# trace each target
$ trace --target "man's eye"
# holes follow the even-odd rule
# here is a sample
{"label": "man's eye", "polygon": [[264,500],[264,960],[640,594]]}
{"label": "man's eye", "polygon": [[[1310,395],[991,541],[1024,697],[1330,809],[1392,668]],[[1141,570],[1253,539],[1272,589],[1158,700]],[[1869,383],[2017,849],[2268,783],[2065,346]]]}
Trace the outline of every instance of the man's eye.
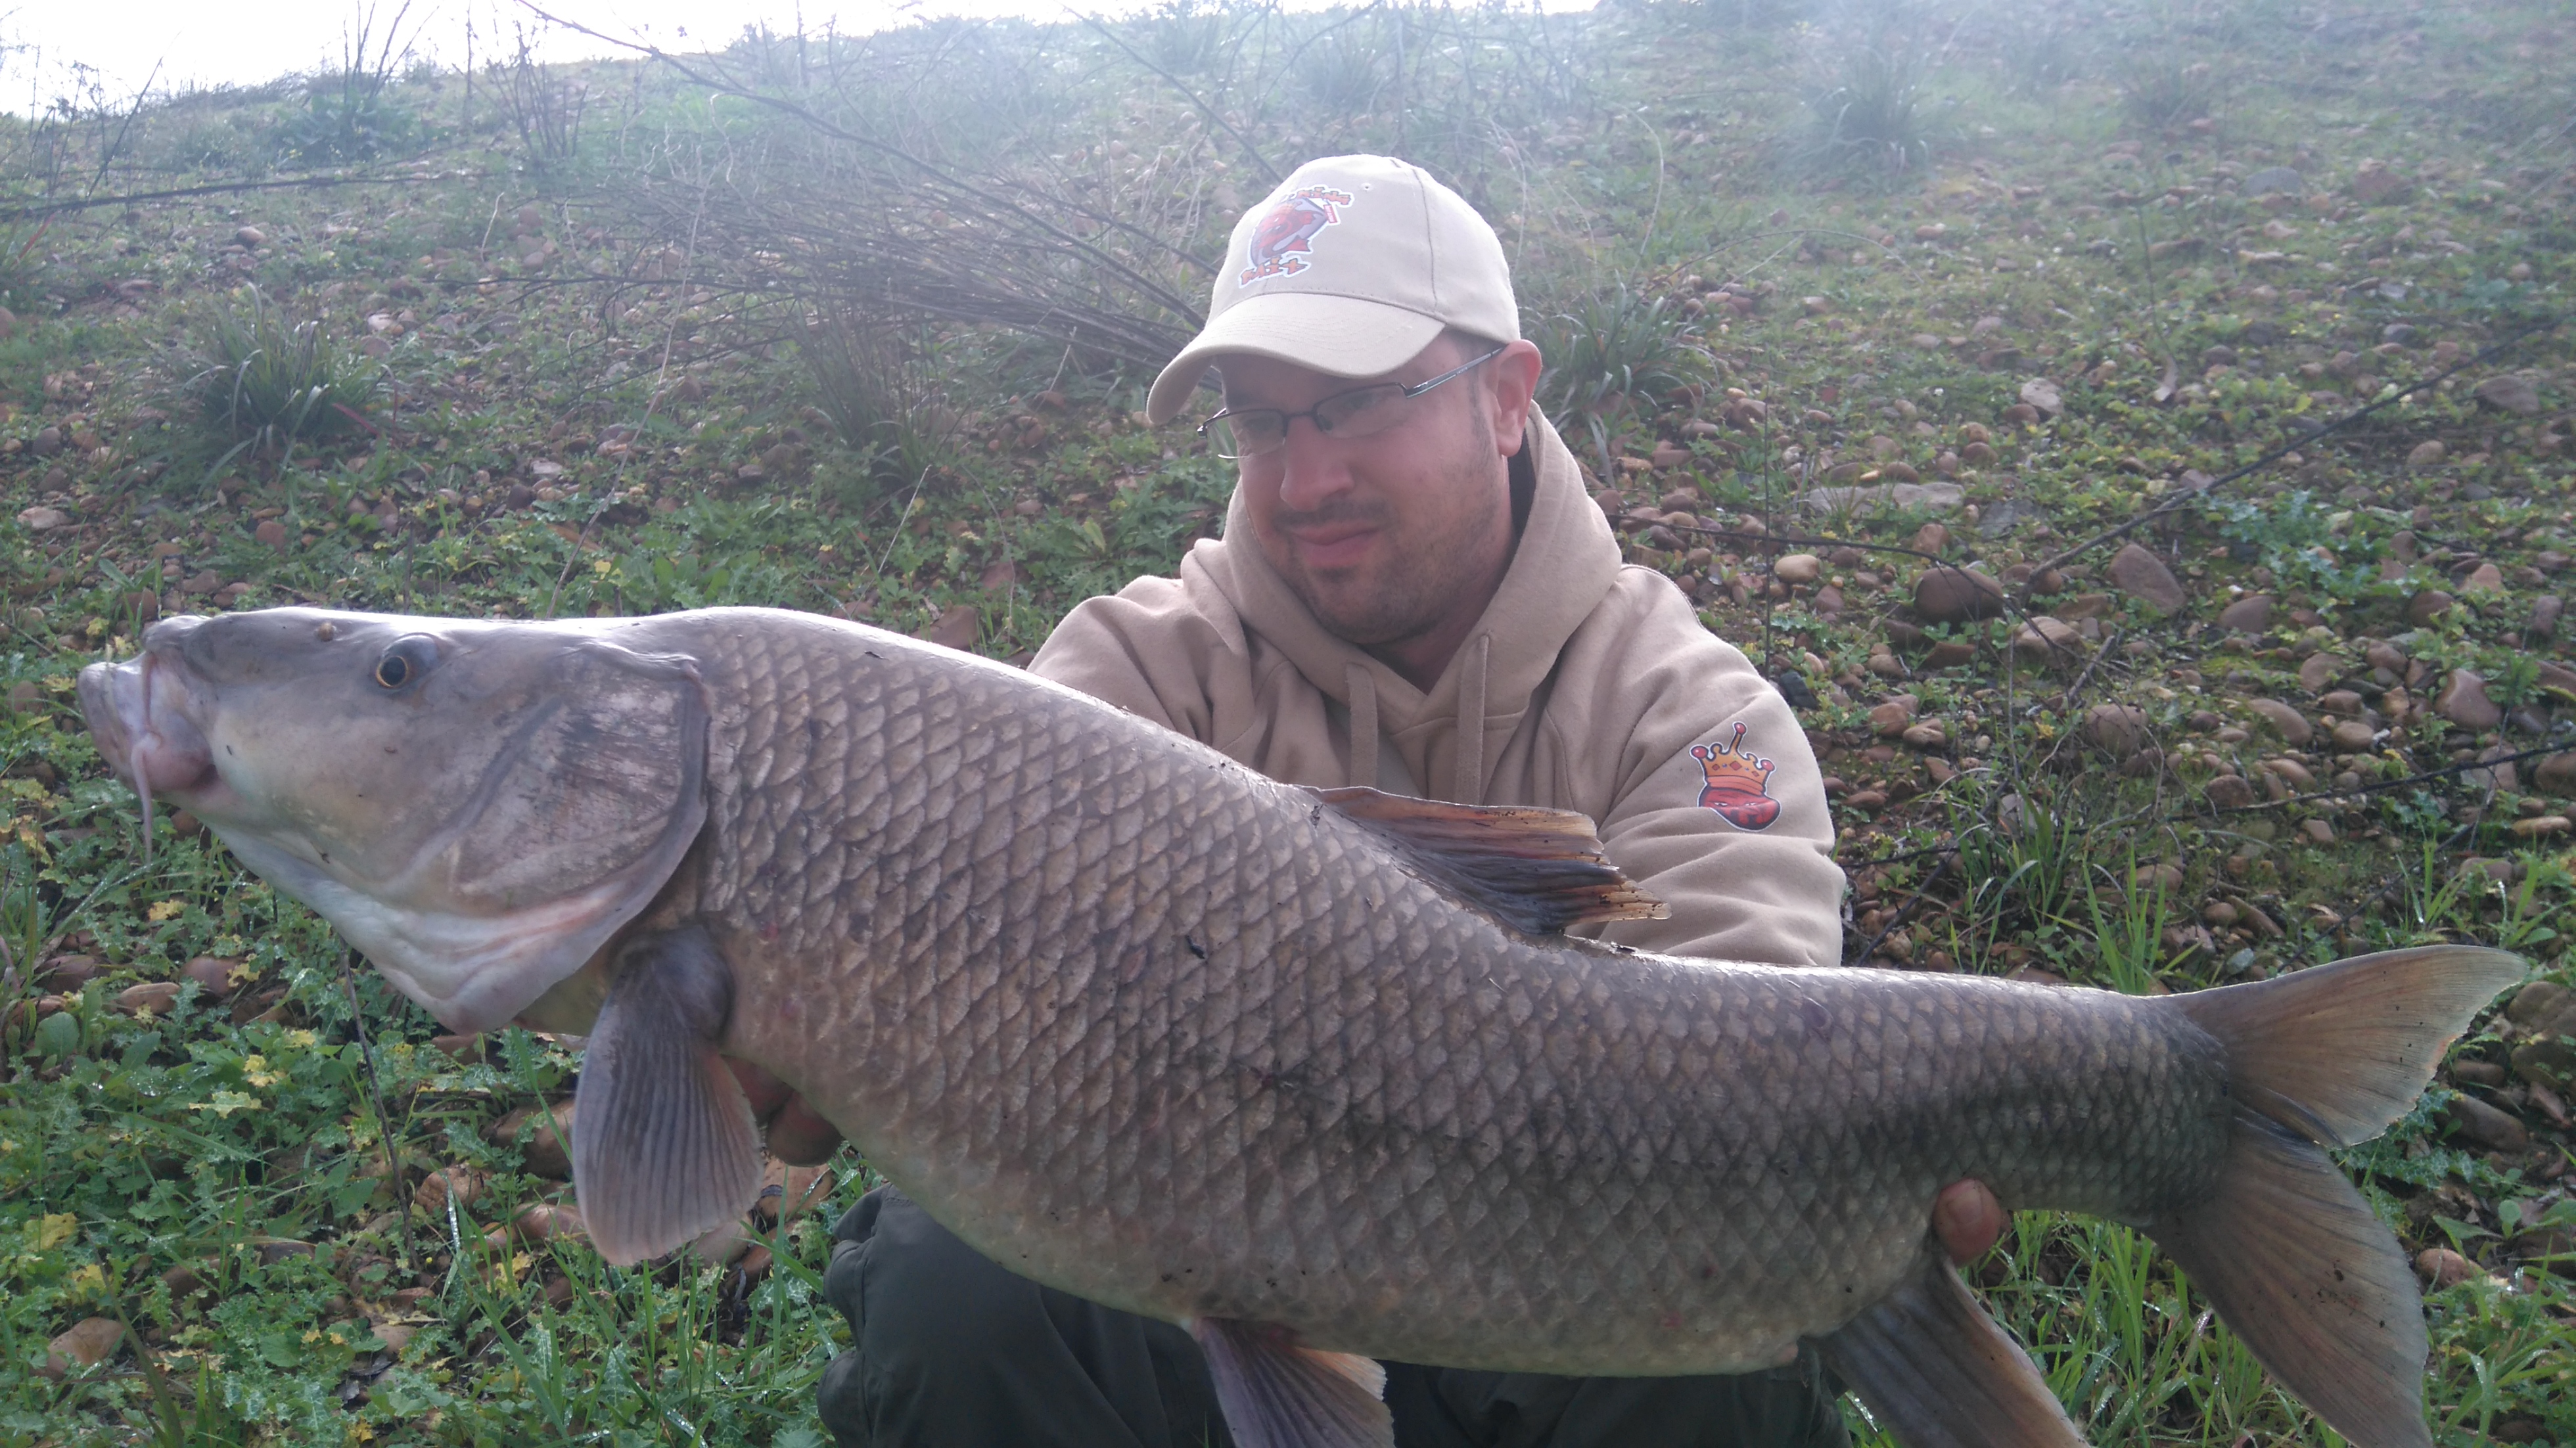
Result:
{"label": "man's eye", "polygon": [[1284,418],[1280,413],[1269,411],[1236,413],[1227,419],[1239,435],[1252,440],[1264,440],[1278,437],[1284,430]]}
{"label": "man's eye", "polygon": [[1332,430],[1344,430],[1371,418],[1402,399],[1401,389],[1388,387],[1349,393],[1329,401],[1319,410],[1330,423]]}

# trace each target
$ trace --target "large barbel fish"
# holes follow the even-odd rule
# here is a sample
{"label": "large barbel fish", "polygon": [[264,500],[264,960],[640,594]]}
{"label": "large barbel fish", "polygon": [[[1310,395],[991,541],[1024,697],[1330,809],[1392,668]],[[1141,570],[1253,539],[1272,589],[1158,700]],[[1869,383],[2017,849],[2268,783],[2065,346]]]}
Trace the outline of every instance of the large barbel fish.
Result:
{"label": "large barbel fish", "polygon": [[2499,952],[2439,947],[2367,957],[2243,986],[2157,999],[1945,975],[1719,964],[1646,955],[1561,934],[1566,924],[1652,912],[1576,816],[1289,788],[1123,712],[1002,666],[853,624],[758,609],[532,625],[283,609],[155,624],[135,661],[86,669],[80,697],[100,747],[122,776],[197,813],[251,869],[329,918],[401,990],[459,1031],[521,1019],[590,1034],[578,1095],[575,1190],[597,1245],[613,1263],[643,1260],[739,1215],[758,1189],[756,1124],[721,1054],[755,1061],[792,1085],[936,1218],[1004,1265],[1083,1297],[1188,1326],[1206,1350],[1231,1427],[1246,1448],[1389,1443],[1371,1358],[1569,1374],[1736,1373],[1788,1361],[1808,1342],[1915,1448],[2081,1442],[2022,1350],[1984,1314],[1926,1232],[1941,1187],[1974,1176],[2015,1208],[2066,1208],[2137,1224],[2184,1266],[2273,1373],[2357,1445],[2428,1445],[2420,1394],[2427,1339],[2409,1264],[2324,1149],[2369,1138],[2411,1106],[2447,1044],[2523,967]]}

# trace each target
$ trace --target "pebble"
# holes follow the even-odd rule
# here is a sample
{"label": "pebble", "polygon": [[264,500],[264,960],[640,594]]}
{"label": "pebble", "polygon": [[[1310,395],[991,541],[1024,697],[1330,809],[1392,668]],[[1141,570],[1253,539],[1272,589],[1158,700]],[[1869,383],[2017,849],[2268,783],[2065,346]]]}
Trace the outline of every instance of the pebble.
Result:
{"label": "pebble", "polygon": [[2415,468],[2427,468],[2439,465],[2447,457],[2447,450],[2444,444],[2437,440],[2430,440],[2419,444],[2410,450],[2407,459],[2408,466]]}
{"label": "pebble", "polygon": [[2524,629],[2525,639],[2536,640],[2553,637],[2563,613],[2564,601],[2557,595],[2547,595],[2535,600]]}
{"label": "pebble", "polygon": [[2528,1130],[2512,1115],[2473,1096],[2459,1095],[2446,1104],[2446,1115],[2454,1129],[2474,1143],[2487,1149],[2516,1154],[2530,1147]]}
{"label": "pebble", "polygon": [[1924,659],[1924,666],[1929,669],[1939,669],[1959,666],[1970,662],[1976,657],[1976,649],[1972,644],[1958,640],[1942,640],[1934,645]]}
{"label": "pebble", "polygon": [[960,604],[951,606],[944,610],[935,622],[919,632],[917,636],[931,642],[962,651],[971,651],[979,635],[980,619],[977,610],[972,606]]}
{"label": "pebble", "polygon": [[2055,662],[2071,664],[2086,654],[2086,642],[2078,627],[2057,618],[2043,615],[2035,617],[2015,632],[2011,644],[2017,654],[2034,662]]}
{"label": "pebble", "polygon": [[2484,679],[2472,670],[2455,669],[2449,675],[2434,702],[2434,711],[2451,722],[2474,732],[2495,728],[2502,720],[2502,710],[2488,696]]}
{"label": "pebble", "polygon": [[115,999],[115,1008],[128,1014],[143,1015],[165,1014],[175,1005],[181,992],[181,984],[171,981],[159,981],[135,985],[121,992]]}
{"label": "pebble", "polygon": [[2453,607],[2455,600],[2449,593],[2435,589],[2418,593],[2408,602],[2407,615],[2410,622],[2418,628],[2430,625]]}
{"label": "pebble", "polygon": [[2303,661],[2297,674],[2302,687],[2312,693],[2320,691],[2337,677],[2339,661],[2332,655],[2320,651]]}
{"label": "pebble", "polygon": [[2237,599],[2221,611],[2218,621],[2222,628],[2249,633],[2261,633],[2269,627],[2273,606],[2272,597],[2264,594],[2254,594]]}
{"label": "pebble", "polygon": [[2462,591],[2466,594],[2502,594],[2505,590],[2505,581],[2501,571],[2493,562],[2480,563],[2463,582]]}
{"label": "pebble", "polygon": [[2022,402],[2043,415],[2053,418],[2063,414],[2063,402],[2059,390],[2053,382],[2043,378],[2036,378],[2022,382],[2018,394]]}
{"label": "pebble", "polygon": [[48,532],[68,525],[72,520],[68,514],[54,507],[40,505],[26,508],[15,515],[19,526],[32,533]]}
{"label": "pebble", "polygon": [[2261,698],[2250,701],[2249,708],[2284,741],[2294,747],[2301,747],[2310,742],[2314,734],[2313,726],[2296,708],[2280,700]]}
{"label": "pebble", "polygon": [[2489,1274],[2474,1262],[2451,1248],[2431,1247],[2416,1255],[2414,1264],[2418,1275],[2432,1289],[2437,1290],[2487,1278]]}
{"label": "pebble", "polygon": [[1829,487],[1812,490],[1802,500],[1811,512],[1828,513],[1847,510],[1865,513],[1884,508],[1917,508],[1940,512],[1954,511],[1965,503],[1965,491],[1960,485],[1946,482],[1921,483],[1899,482],[1880,484]]}
{"label": "pebble", "polygon": [[285,526],[275,518],[260,522],[253,533],[257,542],[273,549],[283,550],[287,546],[289,535]]}
{"label": "pebble", "polygon": [[50,1341],[47,1361],[42,1373],[49,1378],[61,1378],[74,1369],[94,1367],[113,1356],[124,1336],[124,1328],[115,1318],[93,1317],[81,1321]]}
{"label": "pebble", "polygon": [[1994,617],[2003,612],[2004,586],[1991,575],[1972,569],[1937,567],[1926,570],[1918,579],[1914,591],[1913,608],[1919,620],[1935,623],[1956,623]]}
{"label": "pebble", "polygon": [[205,997],[222,1001],[232,995],[249,977],[243,973],[241,960],[207,956],[193,958],[181,971],[185,979],[196,981]]}
{"label": "pebble", "polygon": [[1822,575],[1823,562],[1816,554],[1800,552],[1785,554],[1776,560],[1772,568],[1773,576],[1784,583],[1796,586],[1813,585]]}
{"label": "pebble", "polygon": [[1874,733],[1881,738],[1894,738],[1902,736],[1915,720],[1919,707],[1919,698],[1910,694],[1898,694],[1873,707],[1868,716]]}
{"label": "pebble", "polygon": [[2576,752],[2549,756],[2541,760],[2535,771],[2534,787],[2544,794],[2561,798],[2576,797]]}
{"label": "pebble", "polygon": [[2503,374],[2485,379],[2472,392],[2477,400],[2497,409],[2521,415],[2533,415],[2542,411],[2542,403],[2536,385],[2529,377],[2518,374]]}
{"label": "pebble", "polygon": [[2287,166],[2273,166],[2260,170],[2245,178],[2242,184],[2242,194],[2248,197],[2304,194],[2306,183],[2301,173]]}
{"label": "pebble", "polygon": [[2313,844],[2322,846],[2334,843],[2335,833],[2332,824],[2324,819],[2312,818],[2301,822],[2299,827],[2303,835]]}
{"label": "pebble", "polygon": [[571,1135],[575,1127],[575,1103],[568,1099],[546,1108],[524,1107],[510,1113],[490,1129],[489,1138],[497,1144],[518,1144],[525,1172],[553,1181],[570,1181],[571,1169],[569,1154]]}
{"label": "pebble", "polygon": [[1916,748],[1929,750],[1947,748],[1948,738],[1944,726],[1936,721],[1929,721],[1910,726],[1902,731],[1901,738],[1908,745]]}
{"label": "pebble", "polygon": [[411,1193],[414,1206],[434,1215],[443,1213],[451,1199],[460,1212],[480,1195],[484,1182],[483,1174],[475,1168],[464,1164],[455,1164],[430,1172]]}
{"label": "pebble", "polygon": [[2093,743],[2106,751],[2126,757],[2144,749],[2153,739],[2151,724],[2145,710],[2133,705],[2105,703],[2095,705],[2087,712],[2083,726],[2086,737]]}
{"label": "pebble", "polygon": [[234,234],[234,240],[242,246],[255,248],[266,244],[268,238],[263,231],[254,226],[245,225],[238,228]]}
{"label": "pebble", "polygon": [[2335,749],[2345,753],[2368,753],[2375,745],[2376,733],[2367,722],[2356,719],[2344,719],[2337,722],[2330,733]]}
{"label": "pebble", "polygon": [[2132,543],[2123,547],[2110,561],[2105,570],[2110,582],[2122,592],[2160,616],[2181,610],[2187,601],[2184,591],[2165,563],[2141,545]]}

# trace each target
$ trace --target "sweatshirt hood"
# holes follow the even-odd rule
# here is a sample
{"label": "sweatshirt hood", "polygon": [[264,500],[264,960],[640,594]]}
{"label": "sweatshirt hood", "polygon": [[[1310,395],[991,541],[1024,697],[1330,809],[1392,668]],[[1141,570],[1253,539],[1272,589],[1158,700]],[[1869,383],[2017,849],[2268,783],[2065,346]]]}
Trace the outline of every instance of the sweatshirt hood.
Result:
{"label": "sweatshirt hood", "polygon": [[1363,650],[1327,631],[1273,570],[1254,542],[1239,487],[1228,509],[1225,539],[1200,541],[1183,563],[1183,577],[1197,571],[1224,596],[1249,630],[1280,651],[1315,688],[1350,710],[1353,782],[1374,783],[1380,736],[1397,748],[1410,775],[1428,793],[1461,803],[1480,803],[1495,760],[1555,667],[1560,650],[1610,589],[1622,565],[1620,549],[1604,515],[1583,489],[1578,465],[1552,425],[1533,410],[1528,442],[1536,448],[1534,488],[1528,515],[1502,583],[1460,648],[1427,692]]}

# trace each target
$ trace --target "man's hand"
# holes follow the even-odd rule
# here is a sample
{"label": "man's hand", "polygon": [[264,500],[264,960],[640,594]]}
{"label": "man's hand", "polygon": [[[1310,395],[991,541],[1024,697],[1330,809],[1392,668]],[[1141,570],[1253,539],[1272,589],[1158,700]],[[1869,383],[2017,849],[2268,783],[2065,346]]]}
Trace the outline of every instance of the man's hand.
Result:
{"label": "man's hand", "polygon": [[829,1159],[843,1140],[839,1131],[810,1107],[801,1096],[764,1068],[729,1056],[725,1060],[750,1102],[753,1115],[763,1129],[768,1152],[790,1165],[817,1165]]}
{"label": "man's hand", "polygon": [[1964,1266],[1983,1256],[1996,1242],[2009,1222],[1999,1201],[1983,1183],[1971,1179],[1950,1184],[1937,1197],[1933,1214],[1933,1229],[1953,1262]]}

